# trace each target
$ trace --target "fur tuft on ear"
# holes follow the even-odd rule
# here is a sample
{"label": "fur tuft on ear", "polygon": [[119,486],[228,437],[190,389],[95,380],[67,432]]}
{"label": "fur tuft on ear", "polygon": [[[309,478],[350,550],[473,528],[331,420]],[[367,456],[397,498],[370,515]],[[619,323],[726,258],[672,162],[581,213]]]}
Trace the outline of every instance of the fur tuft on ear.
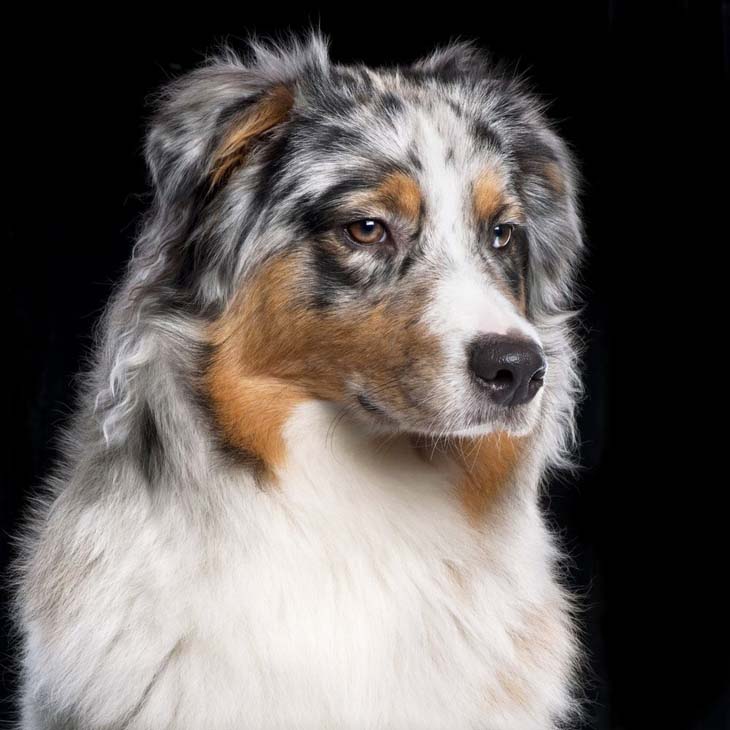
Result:
{"label": "fur tuft on ear", "polygon": [[285,120],[294,103],[294,95],[290,88],[282,84],[271,89],[249,107],[232,122],[228,131],[212,157],[211,185],[217,186],[224,182],[233,170],[244,162],[246,155],[253,143],[271,129]]}
{"label": "fur tuft on ear", "polygon": [[293,38],[280,43],[250,41],[248,56],[242,57],[226,47],[204,66],[183,76],[166,87],[157,99],[145,146],[145,156],[156,192],[161,202],[175,204],[189,199],[206,183],[220,183],[242,161],[254,138],[284,120],[294,103],[298,80],[327,72],[329,65],[326,41],[316,32],[302,40]]}

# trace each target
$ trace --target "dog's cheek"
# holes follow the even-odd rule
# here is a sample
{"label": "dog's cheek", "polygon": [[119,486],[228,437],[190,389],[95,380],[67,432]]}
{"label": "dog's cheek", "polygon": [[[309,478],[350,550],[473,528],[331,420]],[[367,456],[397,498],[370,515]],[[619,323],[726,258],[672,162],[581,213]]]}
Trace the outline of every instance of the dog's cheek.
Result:
{"label": "dog's cheek", "polygon": [[438,340],[428,329],[424,322],[423,309],[426,296],[422,290],[399,292],[390,299],[386,298],[362,312],[349,333],[346,341],[350,357],[349,362],[358,381],[362,383],[369,394],[374,396],[374,401],[402,413],[410,413],[416,405],[414,395],[433,390],[444,370],[442,349]]}

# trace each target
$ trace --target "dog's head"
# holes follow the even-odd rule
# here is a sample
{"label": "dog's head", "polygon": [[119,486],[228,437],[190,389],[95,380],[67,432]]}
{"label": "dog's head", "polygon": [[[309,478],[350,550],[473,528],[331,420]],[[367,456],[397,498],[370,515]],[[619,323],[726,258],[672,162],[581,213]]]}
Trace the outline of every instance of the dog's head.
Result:
{"label": "dog's head", "polygon": [[160,231],[176,241],[167,252],[170,287],[207,318],[214,352],[210,383],[221,412],[240,395],[239,382],[260,387],[250,406],[286,399],[284,393],[336,401],[381,427],[425,434],[525,433],[535,426],[554,362],[544,340],[545,324],[569,304],[572,272],[582,243],[575,199],[575,172],[566,148],[544,119],[539,105],[520,83],[466,45],[451,46],[410,67],[379,69],[332,64],[320,39],[285,48],[257,47],[249,63],[227,56],[173,83],[164,96],[147,141],[147,155],[157,192]]}

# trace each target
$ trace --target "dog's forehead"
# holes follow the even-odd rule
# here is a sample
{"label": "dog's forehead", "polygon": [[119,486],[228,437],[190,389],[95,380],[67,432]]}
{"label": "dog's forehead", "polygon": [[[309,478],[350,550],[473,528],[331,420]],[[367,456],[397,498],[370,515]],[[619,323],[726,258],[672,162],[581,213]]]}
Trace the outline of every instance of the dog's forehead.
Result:
{"label": "dog's forehead", "polygon": [[444,181],[444,176],[457,176],[462,186],[477,179],[488,169],[499,175],[506,175],[508,157],[503,154],[498,131],[500,120],[493,100],[477,87],[438,83],[417,83],[397,73],[379,73],[363,68],[340,77],[328,86],[320,87],[301,112],[296,130],[297,147],[309,170],[308,187],[313,189],[320,185],[324,188],[336,181],[337,175],[361,173],[376,182],[379,172],[396,168],[406,171],[427,187],[434,188]]}

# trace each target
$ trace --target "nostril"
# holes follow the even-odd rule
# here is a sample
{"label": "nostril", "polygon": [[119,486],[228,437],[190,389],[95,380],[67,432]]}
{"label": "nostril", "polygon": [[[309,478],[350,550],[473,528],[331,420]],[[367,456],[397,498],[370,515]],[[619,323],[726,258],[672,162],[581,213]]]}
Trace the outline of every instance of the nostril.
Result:
{"label": "nostril", "polygon": [[545,369],[541,369],[533,374],[528,384],[527,394],[528,398],[532,398],[540,389],[544,385]]}
{"label": "nostril", "polygon": [[541,368],[535,372],[531,377],[531,381],[535,382],[536,381],[542,383],[544,380],[546,372],[544,368]]}
{"label": "nostril", "polygon": [[484,368],[480,369],[475,367],[472,362],[472,369],[477,380],[484,385],[494,389],[500,390],[513,387],[514,381],[514,374],[509,370],[504,368],[496,370],[493,368]]}
{"label": "nostril", "polygon": [[507,386],[511,385],[514,380],[513,372],[505,369],[499,369],[493,378],[489,379],[485,379],[485,381],[497,386]]}

